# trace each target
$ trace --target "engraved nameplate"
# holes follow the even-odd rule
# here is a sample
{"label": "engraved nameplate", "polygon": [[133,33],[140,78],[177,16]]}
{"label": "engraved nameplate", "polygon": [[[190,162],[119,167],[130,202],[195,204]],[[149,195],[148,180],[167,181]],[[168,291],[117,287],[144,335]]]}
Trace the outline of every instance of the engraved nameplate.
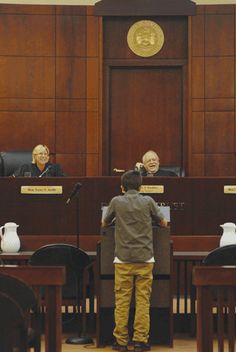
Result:
{"label": "engraved nameplate", "polygon": [[63,189],[62,186],[45,186],[47,185],[41,186],[32,185],[30,186],[21,186],[21,194],[61,194],[63,193]]}
{"label": "engraved nameplate", "polygon": [[156,193],[163,194],[164,192],[164,186],[162,185],[142,185],[140,191],[140,193]]}
{"label": "engraved nameplate", "polygon": [[224,188],[224,193],[227,194],[236,194],[236,185],[225,185]]}

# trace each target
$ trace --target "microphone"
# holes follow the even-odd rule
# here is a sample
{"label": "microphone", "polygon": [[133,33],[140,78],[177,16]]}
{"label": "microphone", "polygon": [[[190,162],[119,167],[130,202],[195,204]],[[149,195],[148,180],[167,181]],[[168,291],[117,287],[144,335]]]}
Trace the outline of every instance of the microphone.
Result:
{"label": "microphone", "polygon": [[66,202],[67,206],[69,204],[71,200],[78,192],[82,185],[79,181],[78,183],[75,184],[73,189]]}
{"label": "microphone", "polygon": [[51,165],[50,165],[37,177],[42,177],[45,173],[49,172],[48,171],[51,167]]}

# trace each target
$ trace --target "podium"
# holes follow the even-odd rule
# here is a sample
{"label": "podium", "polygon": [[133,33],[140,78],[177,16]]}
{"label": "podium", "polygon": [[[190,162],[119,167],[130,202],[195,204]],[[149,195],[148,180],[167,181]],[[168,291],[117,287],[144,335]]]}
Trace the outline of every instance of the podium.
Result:
{"label": "podium", "polygon": [[[172,297],[171,283],[172,273],[172,248],[170,240],[170,228],[153,227],[153,241],[155,262],[153,274],[153,282],[150,313],[150,342],[153,344],[160,344],[173,346],[173,320]],[[113,343],[114,315],[114,308],[115,304],[114,295],[114,226],[106,228],[101,240],[97,246],[98,273],[97,288],[97,312],[96,339],[97,347],[101,347],[105,345],[110,345]],[[129,326],[132,336],[132,322],[134,314],[134,303],[132,302],[130,314],[130,319]]]}

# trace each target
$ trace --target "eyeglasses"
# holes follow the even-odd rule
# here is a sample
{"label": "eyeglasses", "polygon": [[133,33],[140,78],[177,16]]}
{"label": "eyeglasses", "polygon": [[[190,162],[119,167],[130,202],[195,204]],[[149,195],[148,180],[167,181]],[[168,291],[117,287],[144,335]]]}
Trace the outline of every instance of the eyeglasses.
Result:
{"label": "eyeglasses", "polygon": [[35,155],[45,156],[49,156],[47,152],[43,152],[34,154]]}

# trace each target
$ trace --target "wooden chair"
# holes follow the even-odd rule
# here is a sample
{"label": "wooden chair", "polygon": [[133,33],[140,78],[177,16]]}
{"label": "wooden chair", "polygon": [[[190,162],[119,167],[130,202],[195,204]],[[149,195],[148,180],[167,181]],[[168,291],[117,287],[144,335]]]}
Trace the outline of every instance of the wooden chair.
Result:
{"label": "wooden chair", "polygon": [[67,343],[80,344],[92,343],[93,342],[91,338],[86,336],[87,323],[86,314],[86,298],[88,293],[90,306],[90,314],[94,313],[92,308],[93,306],[94,295],[93,290],[93,269],[88,254],[81,249],[73,245],[60,243],[56,243],[43,246],[36,250],[32,255],[29,261],[30,265],[42,265],[64,266],[66,269],[66,283],[62,289],[62,297],[64,305],[76,305],[78,314],[81,310],[81,316],[82,322],[80,332],[80,336],[72,338],[67,340]]}
{"label": "wooden chair", "polygon": [[19,304],[12,298],[4,293],[0,292],[0,344],[0,348],[1,352],[27,352],[27,338],[28,340],[27,331],[27,320],[23,311]]}
{"label": "wooden chair", "polygon": [[202,264],[205,265],[236,265],[236,244],[231,244],[233,245],[230,245],[219,247],[213,250],[203,259]]}
{"label": "wooden chair", "polygon": [[15,277],[6,274],[0,273],[0,292],[9,296],[18,304],[22,311],[24,315],[25,319],[27,323],[27,346],[33,348],[35,352],[40,352],[41,344],[41,327],[40,310],[38,302],[35,294],[32,288],[27,284],[23,281]]}

